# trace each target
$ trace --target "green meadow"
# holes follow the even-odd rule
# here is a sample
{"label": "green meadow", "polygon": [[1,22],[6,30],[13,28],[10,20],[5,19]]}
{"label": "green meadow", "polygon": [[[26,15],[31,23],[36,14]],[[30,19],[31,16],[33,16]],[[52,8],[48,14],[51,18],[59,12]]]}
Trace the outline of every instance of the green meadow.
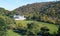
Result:
{"label": "green meadow", "polygon": [[[56,25],[47,23],[39,22],[35,21],[35,23],[39,26],[32,28],[31,32],[32,31],[36,32],[34,31],[38,32],[39,32],[40,29],[38,29],[45,26],[49,28],[51,30],[49,31],[52,35],[54,32],[57,32],[58,28]],[[16,21],[16,25],[20,25],[24,27],[27,27],[27,24],[32,21],[27,21],[23,20],[25,21]],[[7,33],[8,36],[22,36],[16,33],[11,30],[8,30]],[[39,31],[37,31],[37,30],[38,30]]]}
{"label": "green meadow", "polygon": [[21,35],[16,33],[11,30],[7,30],[7,32],[6,36],[21,36]]}

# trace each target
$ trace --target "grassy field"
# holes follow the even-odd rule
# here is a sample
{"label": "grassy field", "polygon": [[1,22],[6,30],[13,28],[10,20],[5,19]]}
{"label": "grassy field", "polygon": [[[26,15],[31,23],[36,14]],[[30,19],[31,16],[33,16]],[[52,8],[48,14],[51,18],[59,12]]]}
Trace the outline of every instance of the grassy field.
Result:
{"label": "grassy field", "polygon": [[[48,32],[52,33],[57,32],[58,28],[56,25],[47,23],[41,22],[37,22],[38,26],[39,25],[38,29],[42,27],[46,26],[51,30]],[[32,21],[16,21],[17,24],[22,23],[22,25],[27,26],[27,22],[28,23]]]}
{"label": "grassy field", "polygon": [[11,30],[9,30],[8,29],[7,34],[6,36],[22,36],[16,33]]}
{"label": "grassy field", "polygon": [[[45,23],[41,22],[37,22],[38,26],[39,24],[38,29],[42,27],[46,26],[51,30],[48,32],[52,33],[57,32],[58,28],[56,25],[52,24]],[[11,30],[8,30],[7,32],[7,36],[22,36],[16,33]],[[16,24],[19,24],[25,27],[28,25],[26,24],[32,21],[16,21]],[[33,30],[33,29],[32,28],[32,30]]]}
{"label": "grassy field", "polygon": [[51,30],[48,32],[52,33],[57,32],[58,28],[56,25],[52,24],[44,23],[40,22],[39,24],[41,24],[39,26],[41,27],[46,26]]}

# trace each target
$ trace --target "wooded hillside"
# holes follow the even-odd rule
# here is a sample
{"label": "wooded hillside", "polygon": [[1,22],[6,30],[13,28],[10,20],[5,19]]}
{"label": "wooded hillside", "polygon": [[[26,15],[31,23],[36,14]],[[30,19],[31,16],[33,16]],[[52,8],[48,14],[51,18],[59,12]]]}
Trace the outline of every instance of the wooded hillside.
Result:
{"label": "wooded hillside", "polygon": [[17,8],[14,10],[13,11],[17,12],[15,13],[22,15],[26,15],[24,16],[28,18],[27,19],[33,20],[31,19],[41,21],[54,23],[54,25],[57,21],[59,25],[60,17],[60,1],[56,1],[58,2],[48,2],[36,3],[30,4]]}

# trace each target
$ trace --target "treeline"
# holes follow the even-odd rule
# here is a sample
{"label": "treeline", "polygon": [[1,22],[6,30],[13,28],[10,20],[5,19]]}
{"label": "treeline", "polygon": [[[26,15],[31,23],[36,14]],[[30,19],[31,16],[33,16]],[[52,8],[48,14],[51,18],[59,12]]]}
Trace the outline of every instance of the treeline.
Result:
{"label": "treeline", "polygon": [[12,11],[14,11],[18,14],[23,15],[28,19],[26,20],[34,20],[46,22],[56,24],[60,24],[60,15],[59,17],[60,13],[60,1],[57,1],[53,2],[48,2],[36,3],[30,4],[17,8],[14,10]]}

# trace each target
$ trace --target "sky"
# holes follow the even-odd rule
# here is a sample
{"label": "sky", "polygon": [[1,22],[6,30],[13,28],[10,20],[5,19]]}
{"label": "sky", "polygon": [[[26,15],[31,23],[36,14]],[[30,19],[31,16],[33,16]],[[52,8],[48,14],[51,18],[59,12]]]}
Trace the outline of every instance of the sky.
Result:
{"label": "sky", "polygon": [[21,6],[34,3],[39,2],[46,2],[53,1],[57,1],[55,0],[0,0],[0,7],[2,7],[6,9],[7,10],[11,11]]}

